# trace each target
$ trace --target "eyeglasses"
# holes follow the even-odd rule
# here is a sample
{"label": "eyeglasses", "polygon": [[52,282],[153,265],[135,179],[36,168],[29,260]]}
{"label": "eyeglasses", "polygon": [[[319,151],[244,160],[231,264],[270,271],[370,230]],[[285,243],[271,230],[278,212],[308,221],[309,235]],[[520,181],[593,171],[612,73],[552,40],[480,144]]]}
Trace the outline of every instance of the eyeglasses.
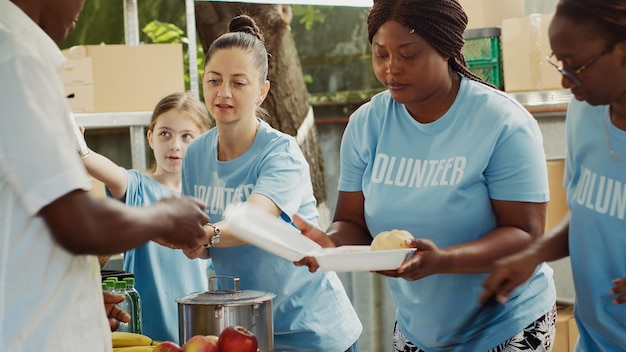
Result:
{"label": "eyeglasses", "polygon": [[601,53],[590,60],[586,63],[580,66],[574,70],[565,70],[563,67],[562,61],[557,59],[554,53],[545,58],[556,70],[573,83],[577,86],[580,86],[582,83],[578,77],[580,74],[582,72],[606,54],[609,53],[609,49],[604,49]]}

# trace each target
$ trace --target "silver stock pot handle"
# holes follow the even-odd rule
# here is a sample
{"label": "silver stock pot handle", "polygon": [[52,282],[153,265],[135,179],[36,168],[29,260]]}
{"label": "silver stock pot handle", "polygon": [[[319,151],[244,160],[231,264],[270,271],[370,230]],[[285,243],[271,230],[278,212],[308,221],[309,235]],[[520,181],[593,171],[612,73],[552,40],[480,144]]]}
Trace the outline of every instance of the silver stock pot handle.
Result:
{"label": "silver stock pot handle", "polygon": [[217,275],[209,278],[209,292],[216,292],[217,290],[217,280],[218,278],[231,279],[233,282],[233,291],[231,292],[236,292],[240,291],[240,278],[231,276],[227,276]]}

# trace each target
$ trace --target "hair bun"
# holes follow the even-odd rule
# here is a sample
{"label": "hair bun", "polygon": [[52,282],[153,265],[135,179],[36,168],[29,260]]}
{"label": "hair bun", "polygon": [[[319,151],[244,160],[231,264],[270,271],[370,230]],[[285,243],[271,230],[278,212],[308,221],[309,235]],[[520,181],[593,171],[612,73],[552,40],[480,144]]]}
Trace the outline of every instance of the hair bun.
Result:
{"label": "hair bun", "polygon": [[246,15],[240,15],[235,17],[230,21],[229,26],[229,32],[241,32],[250,34],[262,41],[264,41],[261,31],[252,18]]}

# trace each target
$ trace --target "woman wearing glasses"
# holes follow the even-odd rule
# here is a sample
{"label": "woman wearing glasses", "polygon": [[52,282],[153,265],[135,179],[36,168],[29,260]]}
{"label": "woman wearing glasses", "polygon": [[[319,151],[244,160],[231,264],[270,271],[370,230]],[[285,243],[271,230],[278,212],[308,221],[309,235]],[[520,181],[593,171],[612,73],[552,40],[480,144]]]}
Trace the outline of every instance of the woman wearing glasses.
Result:
{"label": "woman wearing glasses", "polygon": [[523,252],[499,261],[485,284],[482,299],[496,293],[502,299],[531,275],[539,263],[570,256],[576,293],[575,314],[580,334],[576,351],[626,351],[626,198],[626,3],[622,0],[560,0],[548,32],[554,55],[548,60],[563,74],[562,86],[572,91],[574,98],[569,104],[566,121],[567,141],[566,169],[564,181],[570,213],[554,228]]}

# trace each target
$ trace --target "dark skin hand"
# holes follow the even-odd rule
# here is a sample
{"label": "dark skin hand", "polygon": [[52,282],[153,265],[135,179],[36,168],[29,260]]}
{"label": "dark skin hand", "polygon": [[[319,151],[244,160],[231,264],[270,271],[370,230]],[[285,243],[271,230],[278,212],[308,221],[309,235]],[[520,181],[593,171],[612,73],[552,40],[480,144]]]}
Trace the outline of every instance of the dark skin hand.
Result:
{"label": "dark skin hand", "polygon": [[569,255],[568,243],[569,221],[569,214],[566,214],[562,220],[546,234],[526,248],[509,256],[501,258],[495,262],[490,274],[485,280],[483,285],[484,289],[480,296],[480,301],[485,302],[489,297],[495,296],[498,302],[505,302],[509,294],[517,287],[528,280],[538,265],[543,262],[556,260],[565,257]]}
{"label": "dark skin hand", "polygon": [[402,277],[410,281],[416,280],[434,274],[438,273],[434,268],[444,268],[449,266],[449,263],[446,263],[447,257],[444,251],[438,248],[432,240],[424,239],[414,239],[405,241],[410,248],[417,248],[413,255],[414,258],[407,260],[396,270],[379,271],[376,273],[391,277]]}
{"label": "dark skin hand", "polygon": [[495,296],[496,300],[501,303],[506,302],[510,293],[517,287],[522,284],[530,278],[538,265],[544,261],[539,253],[535,250],[535,246],[533,244],[524,250],[498,260],[494,264],[494,268],[483,284],[484,289],[480,296],[479,300],[482,304],[487,301],[489,297]]}
{"label": "dark skin hand", "polygon": [[[365,222],[363,207],[357,204],[364,204],[364,197],[362,192],[339,192],[334,219],[326,233],[309,224],[297,215],[293,216],[294,223],[300,229],[301,233],[317,243],[324,248],[331,248],[346,245],[370,245],[372,240],[371,236]],[[299,261],[293,263],[297,265],[309,266],[309,272],[315,272],[319,267],[317,260],[313,257],[305,257]]]}
{"label": "dark skin hand", "polygon": [[611,290],[610,293],[615,296],[613,300],[614,304],[621,304],[626,303],[626,277],[624,278],[612,280],[614,285]]}
{"label": "dark skin hand", "polygon": [[124,301],[124,295],[116,295],[106,291],[103,291],[103,295],[104,301],[105,311],[107,315],[111,329],[111,331],[116,331],[119,327],[119,322],[128,323],[131,318],[129,314],[116,305]]}
{"label": "dark skin hand", "polygon": [[[383,271],[378,273],[392,277],[400,277],[410,280],[415,280],[435,274],[448,273],[482,273],[490,271],[494,261],[522,249],[542,234],[545,226],[546,203],[513,202],[492,200],[492,205],[498,220],[497,228],[474,241],[445,248],[438,248],[433,241],[426,239],[415,239],[407,243],[412,247],[417,249],[413,256],[406,260],[397,270]],[[370,244],[372,239],[365,225],[363,208],[364,198],[362,192],[340,192],[334,222],[326,234],[304,222],[301,218],[294,216],[294,221],[304,235],[315,241],[324,248],[351,244]],[[294,264],[308,266],[310,271],[316,271],[319,266],[313,257],[306,257]]]}
{"label": "dark skin hand", "polygon": [[[523,250],[509,256],[500,259],[496,261],[490,274],[485,280],[483,285],[484,289],[480,296],[480,301],[484,303],[491,296],[495,296],[499,302],[505,302],[508,298],[508,296],[514,289],[528,280],[538,265],[544,262],[554,261],[569,256],[569,245],[568,240],[570,215],[568,212],[559,223],[551,229],[537,241]],[[614,296],[612,301],[616,304],[626,303],[626,278],[620,278],[613,280],[613,286],[609,293]]]}
{"label": "dark skin hand", "polygon": [[153,239],[161,244],[168,243],[172,248],[195,249],[210,242],[203,226],[210,220],[204,212],[204,205],[191,197],[175,197],[164,199],[151,205],[142,207],[129,207],[116,200],[97,198],[82,190],[75,190],[59,198],[42,209],[39,214],[45,221],[56,241],[68,251],[77,254],[111,255],[135,248]]}
{"label": "dark skin hand", "polygon": [[[323,232],[317,228],[308,223],[295,213],[293,219],[296,226],[300,229],[301,233],[319,244],[322,248],[331,248],[336,247],[330,238]],[[310,272],[316,272],[319,267],[317,260],[311,256],[307,256],[299,260],[294,262],[295,265],[302,266],[307,266]]]}

